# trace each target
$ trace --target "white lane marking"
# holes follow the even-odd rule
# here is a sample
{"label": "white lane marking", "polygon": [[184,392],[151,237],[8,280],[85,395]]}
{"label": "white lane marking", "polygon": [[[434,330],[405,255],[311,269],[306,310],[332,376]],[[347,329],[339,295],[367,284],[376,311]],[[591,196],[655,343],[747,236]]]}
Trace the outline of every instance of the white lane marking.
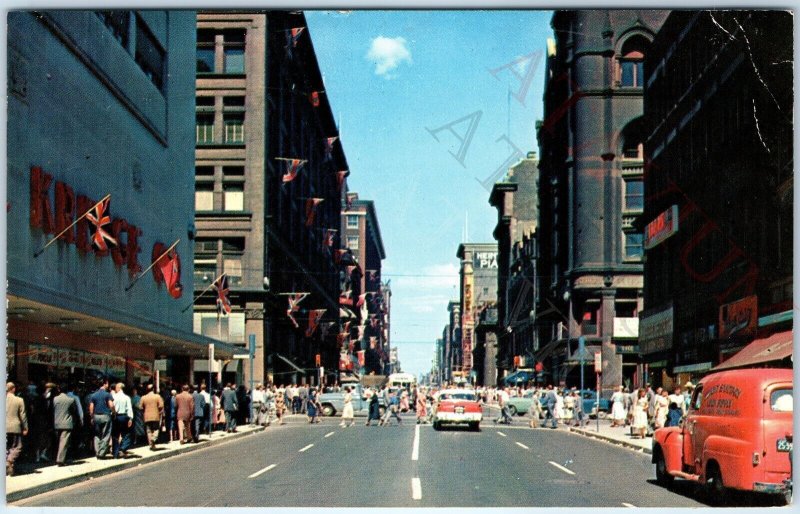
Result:
{"label": "white lane marking", "polygon": [[636,506],[629,503],[622,502],[622,505],[629,508],[636,508]]}
{"label": "white lane marking", "polygon": [[419,448],[420,426],[416,424],[415,428],[415,432],[412,449],[412,453],[411,460],[413,461],[417,461],[419,457]]}
{"label": "white lane marking", "polygon": [[331,436],[336,432],[331,432],[327,433],[324,437],[326,438]]}
{"label": "white lane marking", "polygon": [[299,452],[304,452],[314,446],[314,444],[310,444],[305,447],[299,450]]}
{"label": "white lane marking", "polygon": [[549,461],[550,464],[563,471],[571,475],[576,475],[574,474],[576,473],[571,470],[552,461]]}
{"label": "white lane marking", "polygon": [[422,496],[420,479],[417,477],[412,478],[412,500],[420,500]]}
{"label": "white lane marking", "polygon": [[503,437],[507,437],[507,435],[502,432],[498,431],[497,430],[497,434],[498,434]]}
{"label": "white lane marking", "polygon": [[276,464],[271,464],[265,468],[248,476],[248,478],[254,478],[276,467]]}
{"label": "white lane marking", "polygon": [[525,449],[530,449],[530,448],[523,444],[519,442],[515,442],[517,445]]}

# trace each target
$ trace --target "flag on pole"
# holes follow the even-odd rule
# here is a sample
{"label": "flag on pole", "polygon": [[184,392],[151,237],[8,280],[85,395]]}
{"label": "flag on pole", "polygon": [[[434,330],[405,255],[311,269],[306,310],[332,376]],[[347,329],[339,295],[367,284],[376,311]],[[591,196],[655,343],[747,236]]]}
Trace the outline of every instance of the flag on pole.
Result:
{"label": "flag on pole", "polygon": [[352,362],[347,352],[341,352],[339,360],[339,370],[342,371],[352,370]]}
{"label": "flag on pole", "polygon": [[365,327],[364,325],[359,325],[357,328],[357,340],[360,341],[362,340],[364,335]]}
{"label": "flag on pole", "polygon": [[336,172],[337,185],[337,189],[339,193],[341,193],[345,179],[349,174],[349,170],[342,170]]}
{"label": "flag on pole", "polygon": [[370,294],[368,293],[364,293],[359,295],[356,305],[356,307],[361,307],[364,305],[366,298],[367,294]]}
{"label": "flag on pole", "polygon": [[346,321],[343,327],[343,332],[347,333],[349,336],[350,330],[350,326],[351,322],[350,321]]}
{"label": "flag on pole", "polygon": [[352,290],[343,291],[340,295],[339,301],[340,305],[348,305],[352,306],[353,305],[353,301],[350,297]]}
{"label": "flag on pole", "polygon": [[293,48],[294,47],[296,47],[300,36],[305,28],[306,27],[296,27],[298,28],[294,28],[290,29],[291,40]]}
{"label": "flag on pole", "polygon": [[319,107],[320,103],[320,94],[325,92],[323,91],[312,91],[309,95],[309,100],[312,106],[316,108],[317,107]]}
{"label": "flag on pole", "polygon": [[217,293],[217,297],[216,302],[218,317],[224,312],[226,315],[231,313],[232,309],[230,301],[228,296],[229,290],[227,275],[223,274],[214,282],[213,286]]}
{"label": "flag on pole", "polygon": [[110,196],[94,205],[85,216],[89,221],[90,238],[92,242],[93,247],[100,251],[107,251],[110,246],[115,248],[118,244],[116,240],[107,230],[110,230],[111,220],[109,213],[110,205]]}
{"label": "flag on pole", "polygon": [[286,43],[285,47],[286,51],[286,54],[289,59],[293,59],[293,53],[292,49],[297,46],[297,42],[305,27],[299,27],[286,30]]}
{"label": "flag on pole", "polygon": [[358,363],[360,367],[364,367],[365,365],[365,351],[360,349],[357,353],[358,359]]}
{"label": "flag on pole", "polygon": [[295,179],[298,174],[301,167],[305,164],[306,160],[298,159],[280,159],[287,161],[287,168],[286,172],[282,177],[282,183],[285,184]]}
{"label": "flag on pole", "polygon": [[334,137],[330,137],[326,138],[325,151],[325,161],[328,161],[332,159],[333,148],[333,144],[335,143],[338,138],[338,136]]}
{"label": "flag on pole", "polygon": [[309,294],[307,293],[292,293],[288,298],[289,309],[287,309],[287,315],[295,327],[295,328],[299,328],[299,325],[296,321],[292,314],[299,310],[298,304]]}
{"label": "flag on pole", "polygon": [[173,250],[162,256],[157,265],[164,279],[168,294],[176,300],[182,296],[182,286],[180,282],[181,267],[180,266],[180,258],[177,252]]}
{"label": "flag on pole", "polygon": [[316,330],[318,325],[319,321],[326,311],[326,309],[317,309],[309,311],[308,326],[305,335],[307,338],[311,338]]}
{"label": "flag on pole", "polygon": [[314,223],[316,208],[324,199],[322,198],[308,198],[306,201],[305,211],[306,209],[306,227],[311,227]]}

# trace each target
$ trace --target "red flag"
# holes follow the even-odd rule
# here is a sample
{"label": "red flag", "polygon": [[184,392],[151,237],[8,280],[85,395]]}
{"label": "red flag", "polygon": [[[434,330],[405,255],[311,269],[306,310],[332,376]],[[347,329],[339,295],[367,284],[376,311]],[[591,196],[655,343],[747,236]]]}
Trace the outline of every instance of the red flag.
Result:
{"label": "red flag", "polygon": [[319,95],[324,91],[312,91],[309,96],[309,100],[311,103],[313,107],[318,107],[320,104],[320,97]]}
{"label": "red flag", "polygon": [[299,310],[298,304],[307,296],[307,293],[294,293],[288,297],[289,308],[287,311],[287,315],[295,327],[295,328],[299,328],[299,326],[292,314],[293,313]]}
{"label": "red flag", "polygon": [[305,336],[309,338],[312,337],[318,325],[319,319],[323,316],[327,309],[317,309],[309,312],[308,327],[306,331]]}
{"label": "red flag", "polygon": [[182,295],[182,286],[180,282],[180,277],[181,271],[179,254],[173,249],[168,254],[161,256],[157,264],[162,275],[169,294],[172,298],[179,299]]}
{"label": "red flag", "polygon": [[352,370],[352,361],[347,353],[340,353],[339,364],[339,370],[342,371]]}
{"label": "red flag", "polygon": [[306,161],[301,159],[287,159],[287,169],[286,173],[282,176],[282,183],[286,183],[290,182],[295,179],[298,174],[300,169]]}
{"label": "red flag", "polygon": [[106,230],[110,229],[111,219],[108,213],[110,206],[110,196],[94,205],[85,216],[89,221],[90,238],[92,242],[92,246],[98,250],[103,252],[108,250],[109,246],[116,247],[118,241]]}
{"label": "red flag", "polygon": [[306,208],[305,206],[306,214],[306,227],[311,227],[314,223],[316,208],[324,199],[320,198],[308,198],[306,201]]}
{"label": "red flag", "polygon": [[292,47],[296,47],[299,37],[305,28],[306,27],[299,27],[297,28],[292,28],[290,31],[291,37]]}
{"label": "red flag", "polygon": [[364,293],[360,295],[359,294],[358,300],[356,304],[356,307],[360,307],[364,305],[366,298],[366,297],[368,293]]}
{"label": "red flag", "polygon": [[230,314],[232,310],[230,301],[228,297],[229,289],[227,275],[223,274],[214,282],[213,287],[217,292],[218,296],[216,301],[218,316],[224,311],[225,314]]}
{"label": "red flag", "polygon": [[358,359],[358,363],[360,367],[364,367],[365,365],[365,351],[360,349],[357,353]]}
{"label": "red flag", "polygon": [[339,193],[341,193],[345,178],[349,175],[349,171],[347,170],[344,170],[336,172],[337,184],[337,189]]}
{"label": "red flag", "polygon": [[346,339],[348,334],[343,332],[338,334],[337,335],[337,345],[342,349],[344,349],[344,345],[345,339]]}
{"label": "red flag", "polygon": [[330,137],[326,138],[325,149],[325,161],[331,160],[333,151],[333,145],[339,137]]}
{"label": "red flag", "polygon": [[353,301],[350,297],[352,290],[343,291],[340,295],[339,301],[340,305],[348,305],[352,306],[353,305]]}

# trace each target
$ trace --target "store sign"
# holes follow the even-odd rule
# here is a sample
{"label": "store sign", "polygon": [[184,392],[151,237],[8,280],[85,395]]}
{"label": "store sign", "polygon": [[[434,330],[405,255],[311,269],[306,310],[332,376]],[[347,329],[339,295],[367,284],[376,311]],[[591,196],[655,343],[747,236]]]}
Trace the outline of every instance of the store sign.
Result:
{"label": "store sign", "polygon": [[731,303],[723,305],[719,308],[719,335],[720,339],[726,339],[734,336],[741,337],[749,337],[754,336],[758,325],[757,304],[757,296],[753,295]]}
{"label": "store sign", "polygon": [[477,269],[498,269],[498,264],[497,260],[498,252],[476,252],[475,256],[473,260],[473,267]]}
{"label": "store sign", "polygon": [[660,244],[668,238],[678,232],[678,205],[673,205],[672,207],[663,212],[646,226],[645,230],[644,249],[650,249]]}
{"label": "store sign", "polygon": [[93,353],[87,353],[85,357],[85,367],[88,369],[97,370],[105,372],[106,368],[106,356],[101,354]]}
{"label": "store sign", "polygon": [[121,357],[112,356],[108,356],[107,361],[107,374],[123,377],[125,376],[125,358]]}
{"label": "store sign", "polygon": [[623,345],[619,344],[616,344],[616,354],[639,354],[639,345],[635,345],[627,344]]}
{"label": "store sign", "polygon": [[668,308],[642,317],[639,324],[639,341],[642,354],[648,354],[667,350],[671,348],[672,344],[674,311],[672,305]]}
{"label": "store sign", "polygon": [[137,360],[133,360],[132,363],[133,369],[133,373],[134,377],[146,380],[153,376],[154,372],[153,366],[153,362],[149,361]]}
{"label": "store sign", "polygon": [[49,346],[37,344],[29,344],[29,351],[28,362],[32,364],[36,364],[53,366],[57,365],[58,358],[58,353],[57,349]]}
{"label": "store sign", "polygon": [[[110,256],[117,267],[126,266],[130,275],[134,275],[142,270],[138,257],[141,250],[139,239],[143,232],[140,228],[123,218],[113,217],[106,229],[118,244],[106,250],[100,250],[92,245],[89,232],[91,220],[85,215],[76,222],[77,213],[87,213],[98,202],[84,195],[76,194],[70,185],[60,181],[54,181],[53,176],[43,171],[41,167],[33,166],[30,172],[30,227],[40,229],[46,234],[60,234],[59,239],[68,244],[74,244],[79,251],[86,254],[92,250],[97,257]],[[160,248],[166,249],[162,243],[156,242],[153,246],[153,261],[163,253]],[[153,277],[157,284],[163,283],[163,277],[158,269],[154,266]],[[175,262],[180,263],[177,252]],[[51,202],[51,185],[53,193]],[[110,211],[106,213],[110,218]]]}
{"label": "store sign", "polygon": [[65,349],[59,349],[59,356],[58,354],[59,365],[63,367],[68,367],[83,368],[85,364],[85,353],[79,350]]}

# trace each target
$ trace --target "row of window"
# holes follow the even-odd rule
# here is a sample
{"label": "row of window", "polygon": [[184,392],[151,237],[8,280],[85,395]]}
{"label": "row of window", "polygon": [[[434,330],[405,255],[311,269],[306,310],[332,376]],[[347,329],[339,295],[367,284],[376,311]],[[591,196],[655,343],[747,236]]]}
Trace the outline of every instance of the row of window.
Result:
{"label": "row of window", "polygon": [[[227,113],[223,115],[223,125],[224,129],[222,135],[224,144],[244,144],[245,140],[245,117],[244,113]],[[213,113],[198,113],[196,120],[196,144],[212,144],[217,143],[215,131],[215,121]]]}
{"label": "row of window", "polygon": [[139,15],[129,11],[116,10],[112,11],[97,11],[96,14],[124,49],[133,56],[134,60],[152,83],[160,90],[164,90],[166,52]]}
{"label": "row of window", "polygon": [[215,168],[211,166],[196,166],[195,171],[196,178],[195,189],[195,211],[245,211],[244,182],[244,166],[222,166],[221,188],[215,189],[219,181],[215,178]]}
{"label": "row of window", "polygon": [[196,70],[198,74],[234,74],[238,75],[245,74],[245,31],[240,29],[219,30],[205,29],[199,29],[197,33],[197,43]]}

